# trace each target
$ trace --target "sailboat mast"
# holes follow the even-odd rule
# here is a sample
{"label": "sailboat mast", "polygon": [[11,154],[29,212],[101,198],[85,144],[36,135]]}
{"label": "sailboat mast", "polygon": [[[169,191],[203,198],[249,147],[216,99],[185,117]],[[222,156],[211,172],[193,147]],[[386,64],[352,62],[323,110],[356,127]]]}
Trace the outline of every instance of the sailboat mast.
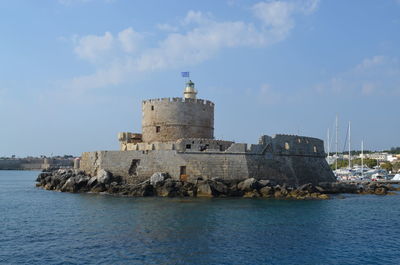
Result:
{"label": "sailboat mast", "polygon": [[328,127],[327,136],[327,145],[328,157],[329,159],[330,153],[330,131]]}
{"label": "sailboat mast", "polygon": [[363,159],[364,158],[363,151],[364,148],[363,143],[363,139],[361,142],[361,175],[362,179],[364,177],[363,170],[363,164],[364,166]]}
{"label": "sailboat mast", "polygon": [[349,120],[349,126],[348,130],[349,136],[348,153],[349,159],[349,169],[351,169],[351,123]]}
{"label": "sailboat mast", "polygon": [[338,167],[338,115],[336,115],[336,135],[335,133],[336,138],[335,142],[336,148],[336,154],[335,167],[337,171]]}

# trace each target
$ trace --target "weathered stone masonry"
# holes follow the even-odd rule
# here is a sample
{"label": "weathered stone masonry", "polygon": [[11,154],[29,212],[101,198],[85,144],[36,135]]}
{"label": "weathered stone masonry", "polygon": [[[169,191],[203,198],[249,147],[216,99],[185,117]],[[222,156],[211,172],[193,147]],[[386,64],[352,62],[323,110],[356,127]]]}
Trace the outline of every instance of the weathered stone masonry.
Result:
{"label": "weathered stone masonry", "polygon": [[204,179],[217,178],[228,180],[239,180],[251,177],[258,179],[270,179],[280,183],[287,183],[293,185],[335,180],[333,174],[325,160],[325,154],[322,140],[314,138],[292,135],[276,135],[272,137],[265,135],[260,138],[259,143],[250,145],[214,139],[214,104],[209,101],[197,99],[194,84],[190,81],[184,92],[185,98],[159,99],[144,101],[142,105],[143,116],[142,125],[142,134],[120,133],[119,138],[121,146],[121,151],[103,151],[83,153],[80,167],[89,174],[96,175],[100,169],[104,169],[116,175],[122,176],[128,183],[136,183],[144,181],[156,172],[165,172],[175,179],[182,179],[200,177]]}
{"label": "weathered stone masonry", "polygon": [[184,138],[204,138],[213,139],[214,124],[214,105],[212,102],[198,99],[166,98],[144,101],[143,100],[142,107],[143,118],[142,120],[143,142],[158,142],[175,141]]}

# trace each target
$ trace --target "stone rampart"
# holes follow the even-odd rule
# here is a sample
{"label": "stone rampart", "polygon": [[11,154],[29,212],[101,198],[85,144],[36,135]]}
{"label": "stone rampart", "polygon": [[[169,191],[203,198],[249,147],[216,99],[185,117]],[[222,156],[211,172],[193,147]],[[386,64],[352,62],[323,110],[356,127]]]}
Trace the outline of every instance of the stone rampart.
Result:
{"label": "stone rampart", "polygon": [[177,142],[174,149],[166,150],[154,150],[156,149],[125,151],[103,151],[86,153],[82,154],[81,169],[92,175],[96,175],[99,169],[104,169],[116,175],[123,176],[127,182],[138,182],[146,180],[155,172],[167,172],[172,178],[177,179],[190,176],[194,177],[199,176],[203,178],[219,178],[227,180],[240,180],[252,177],[259,179],[270,179],[280,183],[287,183],[293,185],[298,185],[306,183],[316,183],[324,181],[334,181],[334,176],[326,161],[322,141],[314,138],[285,135],[277,135],[273,137],[264,136],[260,139],[260,143],[256,145],[238,144],[231,142],[214,140],[216,148],[200,151],[196,148],[189,148],[185,145],[193,145],[193,147],[201,147],[199,139],[183,139]]}
{"label": "stone rampart", "polygon": [[44,168],[43,166],[44,160],[40,158],[36,158],[38,159],[0,159],[0,170],[39,170]]}
{"label": "stone rampart", "polygon": [[40,170],[51,167],[73,167],[73,160],[69,159],[63,159],[41,158],[15,158],[13,159],[0,159],[0,170]]}

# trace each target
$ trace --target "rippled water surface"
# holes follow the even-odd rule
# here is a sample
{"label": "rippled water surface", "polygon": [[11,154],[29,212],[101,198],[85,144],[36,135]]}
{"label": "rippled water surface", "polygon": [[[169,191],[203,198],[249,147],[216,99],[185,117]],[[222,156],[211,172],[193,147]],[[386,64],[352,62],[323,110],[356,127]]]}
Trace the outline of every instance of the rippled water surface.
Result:
{"label": "rippled water surface", "polygon": [[34,181],[38,172],[20,171],[0,171],[0,263],[9,264],[400,264],[400,196],[348,196],[344,199],[336,199],[325,201],[284,201],[257,199],[179,199],[157,198],[126,198],[92,194],[75,194],[46,191],[34,187]]}

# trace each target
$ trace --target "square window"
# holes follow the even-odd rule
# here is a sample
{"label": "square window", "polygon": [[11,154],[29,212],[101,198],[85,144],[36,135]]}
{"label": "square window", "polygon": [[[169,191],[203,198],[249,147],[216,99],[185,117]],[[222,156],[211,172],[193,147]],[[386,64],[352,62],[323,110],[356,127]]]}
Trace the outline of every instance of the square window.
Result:
{"label": "square window", "polygon": [[186,149],[191,149],[191,144],[187,144],[186,147]]}

